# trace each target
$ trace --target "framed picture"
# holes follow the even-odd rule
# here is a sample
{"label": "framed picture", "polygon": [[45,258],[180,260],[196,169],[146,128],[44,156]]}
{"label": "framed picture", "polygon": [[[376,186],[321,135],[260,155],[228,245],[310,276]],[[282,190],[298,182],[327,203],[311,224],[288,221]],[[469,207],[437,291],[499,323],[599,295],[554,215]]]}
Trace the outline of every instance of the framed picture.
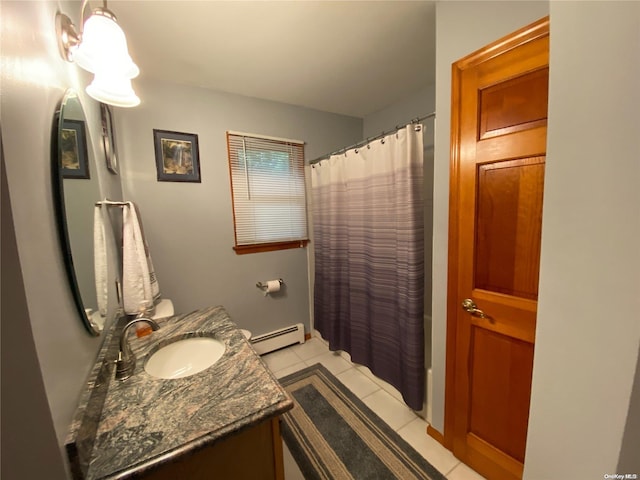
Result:
{"label": "framed picture", "polygon": [[199,160],[198,137],[196,134],[184,133],[154,129],[154,142],[157,172],[157,181],[186,182],[200,182],[200,165]]}
{"label": "framed picture", "polygon": [[115,133],[113,123],[112,113],[110,107],[104,103],[100,103],[102,128],[102,138],[107,169],[113,174],[117,175],[119,173],[118,168],[118,158],[116,146]]}
{"label": "framed picture", "polygon": [[62,124],[61,139],[61,172],[63,178],[78,179],[90,179],[88,160],[85,121],[78,120],[64,119]]}

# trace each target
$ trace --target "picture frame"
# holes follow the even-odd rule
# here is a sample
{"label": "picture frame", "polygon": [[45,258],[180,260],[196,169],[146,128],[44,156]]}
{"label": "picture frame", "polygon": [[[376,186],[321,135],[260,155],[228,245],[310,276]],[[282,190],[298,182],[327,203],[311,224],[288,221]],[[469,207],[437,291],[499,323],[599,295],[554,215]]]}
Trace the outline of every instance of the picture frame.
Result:
{"label": "picture frame", "polygon": [[105,157],[106,166],[109,172],[115,175],[119,175],[118,160],[115,133],[112,114],[110,107],[104,103],[100,103],[102,128],[102,139]]}
{"label": "picture frame", "polygon": [[154,142],[157,176],[157,181],[182,182],[190,182],[201,183],[198,138],[197,134],[185,133],[163,130],[154,129]]}
{"label": "picture frame", "polygon": [[90,175],[88,161],[88,157],[85,122],[80,120],[64,119],[60,135],[61,142],[60,143],[61,161],[60,170],[63,178],[68,179],[89,179]]}

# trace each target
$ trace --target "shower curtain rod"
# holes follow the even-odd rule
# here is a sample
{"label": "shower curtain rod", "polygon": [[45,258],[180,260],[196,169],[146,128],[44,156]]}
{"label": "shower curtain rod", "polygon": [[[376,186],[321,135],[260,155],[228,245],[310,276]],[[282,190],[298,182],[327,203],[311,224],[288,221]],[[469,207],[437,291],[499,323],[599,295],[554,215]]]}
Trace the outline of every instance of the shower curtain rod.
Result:
{"label": "shower curtain rod", "polygon": [[[402,125],[396,125],[395,129],[390,130],[381,132],[379,135],[372,137],[368,137],[364,140],[349,146],[341,148],[328,154],[322,156],[310,161],[309,164],[310,165],[316,164],[322,160],[326,159],[333,155],[343,153],[353,148],[357,148],[366,145],[371,142],[384,137],[389,134],[394,133],[405,127]],[[424,116],[414,118],[408,123],[412,124],[416,124],[423,120],[437,116],[435,112],[433,112]]]}

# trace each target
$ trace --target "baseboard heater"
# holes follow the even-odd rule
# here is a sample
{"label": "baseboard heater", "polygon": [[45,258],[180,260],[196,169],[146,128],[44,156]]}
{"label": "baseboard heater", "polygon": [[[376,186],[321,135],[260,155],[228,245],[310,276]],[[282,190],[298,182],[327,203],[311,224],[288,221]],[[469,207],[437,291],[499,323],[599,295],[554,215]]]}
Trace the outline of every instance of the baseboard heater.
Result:
{"label": "baseboard heater", "polygon": [[305,343],[304,327],[302,323],[299,323],[294,325],[256,336],[251,339],[251,343],[256,352],[261,355],[289,346],[298,343]]}

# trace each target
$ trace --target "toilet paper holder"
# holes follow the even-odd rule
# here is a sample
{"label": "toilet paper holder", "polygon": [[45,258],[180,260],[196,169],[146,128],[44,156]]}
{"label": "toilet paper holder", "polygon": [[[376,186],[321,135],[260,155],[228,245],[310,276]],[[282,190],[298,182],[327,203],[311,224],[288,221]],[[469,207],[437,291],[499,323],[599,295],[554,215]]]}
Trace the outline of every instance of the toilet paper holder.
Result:
{"label": "toilet paper holder", "polygon": [[[262,289],[262,290],[266,290],[268,287],[267,282],[263,282],[265,283],[259,281],[259,282],[256,283],[256,287]],[[281,287],[284,283],[284,282],[282,278],[279,278],[278,281]]]}

